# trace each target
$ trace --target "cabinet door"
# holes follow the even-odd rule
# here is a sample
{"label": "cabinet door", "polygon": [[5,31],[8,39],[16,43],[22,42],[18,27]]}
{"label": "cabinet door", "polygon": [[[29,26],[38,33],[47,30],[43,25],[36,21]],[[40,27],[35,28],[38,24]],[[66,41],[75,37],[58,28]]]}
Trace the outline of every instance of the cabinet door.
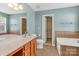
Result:
{"label": "cabinet door", "polygon": [[31,44],[31,56],[35,55],[34,54],[34,41],[32,39]]}
{"label": "cabinet door", "polygon": [[25,45],[25,49],[27,49],[31,47],[30,42],[29,42]]}
{"label": "cabinet door", "polygon": [[31,55],[30,52],[30,48],[29,48],[25,50],[25,56],[30,56]]}
{"label": "cabinet door", "polygon": [[34,54],[36,54],[37,48],[37,42],[35,38],[34,40]]}
{"label": "cabinet door", "polygon": [[31,42],[31,56],[35,55],[36,53],[36,39],[33,39]]}
{"label": "cabinet door", "polygon": [[24,56],[24,48],[20,48],[16,50],[17,51],[12,52],[10,56]]}
{"label": "cabinet door", "polygon": [[25,56],[30,56],[31,54],[30,42],[28,42],[25,46]]}

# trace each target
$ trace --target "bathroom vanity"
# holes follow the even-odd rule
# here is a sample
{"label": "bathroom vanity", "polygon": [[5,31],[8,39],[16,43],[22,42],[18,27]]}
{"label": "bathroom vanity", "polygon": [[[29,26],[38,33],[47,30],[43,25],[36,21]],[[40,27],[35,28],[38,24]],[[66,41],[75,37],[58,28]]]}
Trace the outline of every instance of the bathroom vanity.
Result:
{"label": "bathroom vanity", "polygon": [[[9,35],[7,36],[5,35],[7,37],[3,38],[2,36],[0,38],[2,37],[3,38],[3,40],[0,41],[0,54],[1,56],[32,56],[36,54],[37,46],[36,47],[37,43],[36,40],[37,38],[35,36],[31,36],[31,37],[23,38],[17,35],[13,35],[11,36],[11,35]],[[10,36],[8,37],[8,36]],[[6,39],[5,39],[6,38]]]}

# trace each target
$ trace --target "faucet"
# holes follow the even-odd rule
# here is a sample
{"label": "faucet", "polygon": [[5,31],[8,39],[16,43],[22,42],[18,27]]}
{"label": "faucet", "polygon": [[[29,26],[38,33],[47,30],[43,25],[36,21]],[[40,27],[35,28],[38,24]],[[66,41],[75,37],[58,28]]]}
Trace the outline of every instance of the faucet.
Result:
{"label": "faucet", "polygon": [[26,34],[29,32],[25,32],[24,37],[26,37]]}

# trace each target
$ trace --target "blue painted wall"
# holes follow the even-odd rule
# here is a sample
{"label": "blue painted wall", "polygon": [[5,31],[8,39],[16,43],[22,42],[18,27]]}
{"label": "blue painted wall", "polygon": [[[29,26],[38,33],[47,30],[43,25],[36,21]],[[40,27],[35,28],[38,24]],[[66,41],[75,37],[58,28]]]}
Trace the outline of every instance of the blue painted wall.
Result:
{"label": "blue painted wall", "polygon": [[75,7],[73,7],[63,8],[50,10],[42,11],[35,12],[35,24],[36,22],[35,29],[36,33],[41,35],[42,31],[42,15],[53,14],[54,14],[54,19],[55,31],[79,31],[79,7],[77,6]]}

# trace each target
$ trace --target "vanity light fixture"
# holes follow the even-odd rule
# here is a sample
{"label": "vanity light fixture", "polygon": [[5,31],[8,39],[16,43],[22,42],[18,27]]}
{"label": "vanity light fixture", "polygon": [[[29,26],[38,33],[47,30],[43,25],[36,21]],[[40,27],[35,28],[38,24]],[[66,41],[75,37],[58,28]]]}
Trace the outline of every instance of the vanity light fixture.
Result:
{"label": "vanity light fixture", "polygon": [[23,10],[23,8],[22,4],[18,3],[10,3],[9,2],[8,7],[12,8],[17,11],[19,10]]}

